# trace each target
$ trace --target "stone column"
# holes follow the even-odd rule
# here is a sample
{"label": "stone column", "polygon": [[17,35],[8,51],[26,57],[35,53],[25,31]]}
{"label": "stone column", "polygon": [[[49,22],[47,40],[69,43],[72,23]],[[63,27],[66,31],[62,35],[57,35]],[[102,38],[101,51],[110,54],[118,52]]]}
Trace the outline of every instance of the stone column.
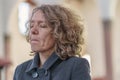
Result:
{"label": "stone column", "polygon": [[111,45],[111,37],[112,39],[111,33],[112,21],[109,19],[105,19],[107,20],[103,20],[104,36],[105,47],[105,51],[106,65],[106,76],[107,80],[113,80],[113,73],[112,60],[112,55],[111,48],[112,50]]}

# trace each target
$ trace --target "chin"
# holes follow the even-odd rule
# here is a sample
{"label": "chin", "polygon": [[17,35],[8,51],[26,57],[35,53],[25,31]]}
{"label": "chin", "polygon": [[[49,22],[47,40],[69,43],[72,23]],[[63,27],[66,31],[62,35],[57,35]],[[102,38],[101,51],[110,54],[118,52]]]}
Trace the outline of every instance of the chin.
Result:
{"label": "chin", "polygon": [[30,49],[34,52],[38,52],[40,50],[33,48]]}
{"label": "chin", "polygon": [[46,50],[40,49],[42,50],[38,49],[32,49],[33,52],[44,52]]}

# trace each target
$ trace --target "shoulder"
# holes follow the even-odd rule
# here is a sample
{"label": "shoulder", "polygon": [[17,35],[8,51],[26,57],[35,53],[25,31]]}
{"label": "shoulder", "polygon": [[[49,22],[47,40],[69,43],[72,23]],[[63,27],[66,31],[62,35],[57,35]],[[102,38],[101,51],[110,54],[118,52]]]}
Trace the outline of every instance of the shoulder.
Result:
{"label": "shoulder", "polygon": [[31,64],[32,60],[27,60],[29,61],[26,61],[18,65],[15,70],[13,80],[18,80],[20,75],[23,73],[24,73],[24,72],[27,67],[27,65]]}
{"label": "shoulder", "polygon": [[71,64],[78,65],[85,64],[89,64],[87,59],[79,57],[72,57],[70,58],[66,61],[71,62],[73,63]]}
{"label": "shoulder", "polygon": [[18,65],[16,68],[19,68],[28,67],[26,66],[32,63],[32,59],[30,60],[28,60]]}
{"label": "shoulder", "polygon": [[18,74],[26,70],[27,66],[31,64],[32,63],[32,59],[30,60],[28,60],[18,65],[15,70],[15,75],[17,73]]}
{"label": "shoulder", "polygon": [[86,80],[91,80],[90,73],[90,67],[87,59],[83,58],[73,57],[71,58],[72,64],[72,71],[71,80],[79,80],[77,79]]}
{"label": "shoulder", "polygon": [[88,72],[90,73],[90,66],[88,60],[84,58],[78,57],[72,57],[68,59],[69,64],[71,64],[73,72],[74,71],[79,70],[79,71]]}

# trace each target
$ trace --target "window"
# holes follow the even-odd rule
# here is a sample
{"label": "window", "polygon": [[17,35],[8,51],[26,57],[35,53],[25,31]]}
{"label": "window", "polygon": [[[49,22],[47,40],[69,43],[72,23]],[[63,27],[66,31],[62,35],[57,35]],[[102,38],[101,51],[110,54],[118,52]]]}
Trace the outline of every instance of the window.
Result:
{"label": "window", "polygon": [[23,2],[19,4],[18,11],[18,22],[19,30],[21,34],[25,35],[26,29],[25,25],[29,18],[30,6],[30,4],[26,2]]}

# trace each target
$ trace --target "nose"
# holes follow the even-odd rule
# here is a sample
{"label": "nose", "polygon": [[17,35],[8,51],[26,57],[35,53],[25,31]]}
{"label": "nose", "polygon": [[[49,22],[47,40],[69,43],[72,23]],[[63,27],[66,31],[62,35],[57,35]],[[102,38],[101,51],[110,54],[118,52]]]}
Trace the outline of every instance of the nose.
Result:
{"label": "nose", "polygon": [[30,30],[31,34],[35,35],[39,34],[39,32],[37,26],[33,26],[35,27],[31,28],[31,32]]}

